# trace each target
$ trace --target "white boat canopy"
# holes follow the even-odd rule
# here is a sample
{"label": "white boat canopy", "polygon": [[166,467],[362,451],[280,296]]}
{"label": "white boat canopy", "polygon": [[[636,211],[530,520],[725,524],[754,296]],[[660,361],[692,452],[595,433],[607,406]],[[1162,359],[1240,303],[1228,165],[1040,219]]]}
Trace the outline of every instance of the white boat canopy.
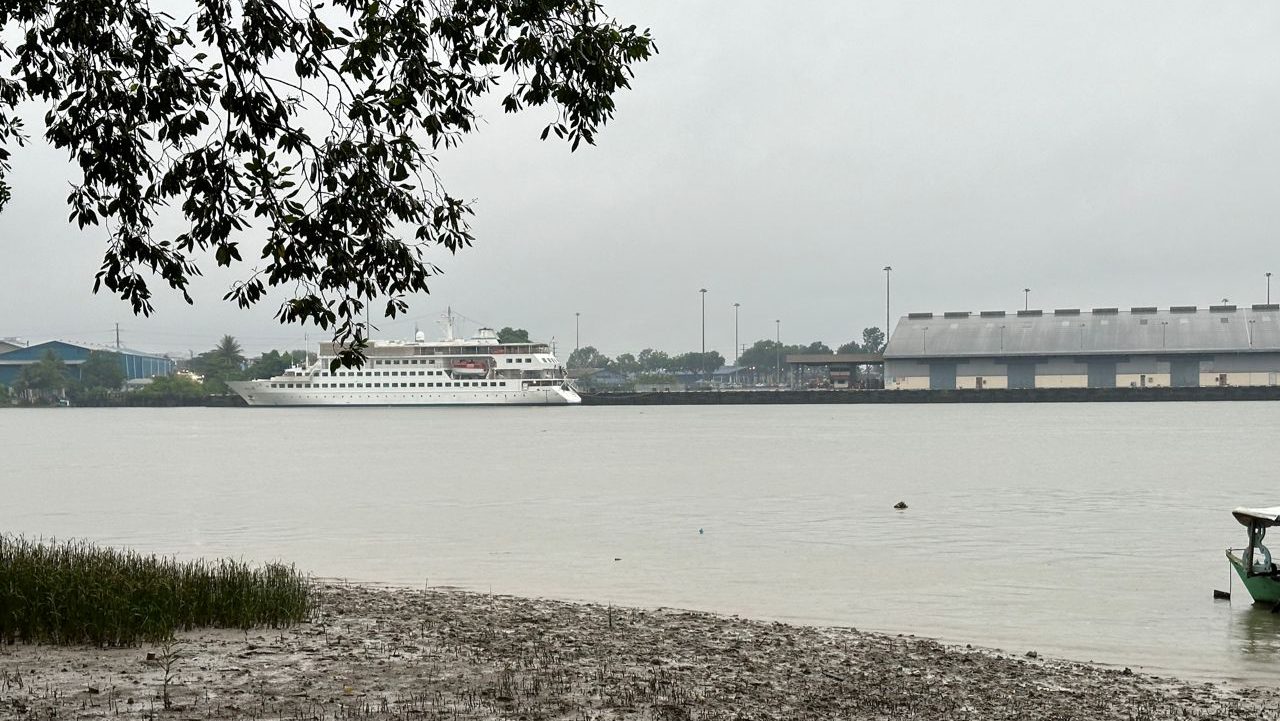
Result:
{"label": "white boat canopy", "polygon": [[1241,507],[1232,511],[1233,516],[1243,525],[1247,526],[1259,521],[1263,527],[1280,525],[1280,506],[1263,508],[1249,508]]}

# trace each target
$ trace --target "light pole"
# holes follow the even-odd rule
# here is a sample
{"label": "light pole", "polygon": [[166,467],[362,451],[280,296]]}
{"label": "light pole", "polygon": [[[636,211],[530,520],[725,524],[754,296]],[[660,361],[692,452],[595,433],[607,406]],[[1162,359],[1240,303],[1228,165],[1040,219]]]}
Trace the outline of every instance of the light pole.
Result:
{"label": "light pole", "polygon": [[775,319],[776,333],[776,337],[775,348],[776,352],[775,365],[775,373],[776,385],[781,385],[781,375],[780,356],[781,352],[780,335],[780,319]]}
{"label": "light pole", "polygon": [[580,332],[579,334],[580,326],[579,320],[580,316],[580,312],[575,312],[575,351],[579,350],[580,344],[579,340],[580,338]]}
{"label": "light pole", "polygon": [[890,330],[890,274],[893,270],[891,266],[887,265],[883,269],[886,276],[886,320],[884,332],[887,346],[887,340],[889,336]]}
{"label": "light pole", "polygon": [[1024,310],[1029,310],[1029,296],[1030,288],[1024,288]]}
{"label": "light pole", "polygon": [[1167,331],[1168,321],[1162,321],[1162,349],[1167,347]]}
{"label": "light pole", "polygon": [[929,329],[927,326],[923,327],[922,346],[922,353],[927,355],[927,333]]}
{"label": "light pole", "polygon": [[1004,325],[999,326],[1000,332],[1000,350],[1003,351],[1004,347],[1004,341],[1003,343],[1004,333],[1006,326]]}
{"label": "light pole", "polygon": [[1270,282],[1272,274],[1271,272],[1265,272],[1266,280],[1266,302],[1269,306],[1271,304],[1270,291]]}
{"label": "light pole", "polygon": [[739,310],[740,304],[736,302],[733,305],[734,309],[735,323],[735,339],[734,348],[735,352],[734,363],[735,368],[738,364],[739,352]]}
{"label": "light pole", "polygon": [[702,319],[701,324],[702,328],[701,337],[701,353],[705,356],[705,295],[707,292],[707,288],[701,288],[699,292],[701,295]]}

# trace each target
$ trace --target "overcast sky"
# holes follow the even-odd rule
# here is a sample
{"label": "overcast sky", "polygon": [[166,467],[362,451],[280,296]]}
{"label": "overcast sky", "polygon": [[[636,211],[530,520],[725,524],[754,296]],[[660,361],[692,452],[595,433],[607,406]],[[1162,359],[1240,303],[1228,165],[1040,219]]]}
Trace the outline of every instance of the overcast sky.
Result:
{"label": "overcast sky", "polygon": [[[885,320],[885,264],[892,265],[892,312],[1022,308],[1024,286],[1034,308],[1263,302],[1266,271],[1280,268],[1280,4],[1265,2],[832,1],[783,3],[752,0],[609,0],[605,4],[620,20],[651,28],[662,53],[638,69],[633,90],[618,97],[618,115],[593,147],[570,154],[566,145],[536,140],[547,115],[508,116],[489,110],[482,130],[442,161],[453,194],[477,200],[476,246],[453,257],[441,251],[433,258],[444,270],[428,296],[413,299],[408,321],[382,323],[381,337],[409,336],[416,318],[431,337],[446,305],[483,324],[525,327],[539,340],[555,337],[562,359],[574,344],[574,313],[581,313],[581,341],[611,355],[653,347],[675,352],[699,349],[701,288],[706,287],[707,346],[732,358],[734,301],[740,303],[740,342],[773,336],[779,318],[784,342],[824,341],[834,346]],[[0,335],[107,342],[119,321],[126,345],[153,351],[205,350],[227,332],[253,351],[317,340],[319,332],[274,324],[274,303],[246,313],[219,300],[234,276],[216,273],[196,284],[194,309],[157,287],[159,314],[135,319],[124,302],[90,292],[104,242],[103,230],[78,231],[66,222],[67,166],[59,154],[36,146],[15,152],[14,199],[0,219]]]}

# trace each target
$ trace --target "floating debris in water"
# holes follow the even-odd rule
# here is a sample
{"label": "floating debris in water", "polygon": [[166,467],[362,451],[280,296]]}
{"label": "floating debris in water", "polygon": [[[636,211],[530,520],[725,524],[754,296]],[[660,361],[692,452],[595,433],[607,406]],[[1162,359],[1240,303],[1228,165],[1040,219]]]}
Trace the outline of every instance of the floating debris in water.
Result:
{"label": "floating debris in water", "polygon": [[894,508],[898,510],[905,510],[909,507],[904,501],[900,501],[894,505]]}

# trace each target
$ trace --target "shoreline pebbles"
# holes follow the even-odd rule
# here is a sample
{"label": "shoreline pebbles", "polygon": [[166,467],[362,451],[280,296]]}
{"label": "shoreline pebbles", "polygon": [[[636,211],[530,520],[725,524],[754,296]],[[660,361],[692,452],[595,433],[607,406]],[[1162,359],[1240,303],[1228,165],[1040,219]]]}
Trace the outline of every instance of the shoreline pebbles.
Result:
{"label": "shoreline pebbles", "polygon": [[205,630],[181,633],[173,645],[110,649],[43,646],[0,646],[0,718],[35,719],[524,719],[608,720],[853,719],[1280,719],[1280,700],[1267,692],[1165,679],[1094,665],[945,645],[930,640],[831,628],[796,626],[670,609],[645,610],[434,589],[424,591],[321,583],[311,622],[283,629]]}

